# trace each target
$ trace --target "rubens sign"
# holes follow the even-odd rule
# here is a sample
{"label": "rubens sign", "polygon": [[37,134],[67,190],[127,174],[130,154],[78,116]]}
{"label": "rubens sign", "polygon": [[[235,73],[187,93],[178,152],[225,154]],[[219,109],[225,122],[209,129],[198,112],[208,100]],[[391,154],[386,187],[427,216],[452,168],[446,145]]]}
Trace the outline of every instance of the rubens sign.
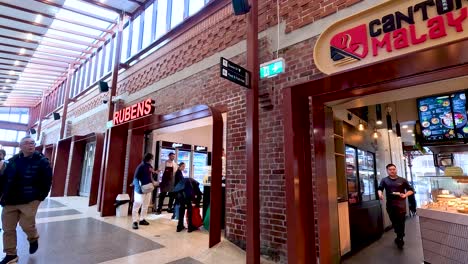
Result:
{"label": "rubens sign", "polygon": [[316,44],[314,51],[314,59],[318,69],[327,74],[331,74],[342,71],[418,51],[468,38],[468,0],[392,0],[340,21],[329,27],[320,37]]}
{"label": "rubens sign", "polygon": [[147,99],[143,101],[128,107],[126,107],[118,111],[114,112],[113,119],[113,123],[114,125],[118,125],[137,119],[153,114],[155,109],[154,104],[155,102],[151,99]]}

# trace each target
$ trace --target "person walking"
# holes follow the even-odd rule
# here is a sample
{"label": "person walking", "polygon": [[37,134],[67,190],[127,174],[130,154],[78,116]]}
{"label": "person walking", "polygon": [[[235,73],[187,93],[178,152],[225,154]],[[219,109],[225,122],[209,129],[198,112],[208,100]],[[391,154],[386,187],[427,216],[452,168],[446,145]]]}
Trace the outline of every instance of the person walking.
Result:
{"label": "person walking", "polygon": [[0,177],[2,176],[6,167],[7,161],[5,161],[6,153],[7,152],[3,149],[0,149]]}
{"label": "person walking", "polygon": [[167,212],[172,213],[173,211],[174,196],[172,192],[174,185],[174,177],[178,167],[175,161],[175,153],[171,152],[168,156],[168,160],[165,162],[165,166],[161,182],[159,186],[160,190],[158,206],[156,213],[161,215],[163,203],[166,196],[169,196],[169,202]]}
{"label": "person walking", "polygon": [[3,241],[4,252],[7,254],[0,264],[16,263],[18,261],[17,250],[17,239],[16,228],[18,223],[26,234],[29,242],[29,253],[34,254],[38,249],[38,245],[39,235],[35,223],[35,218],[40,202],[46,198],[51,188],[52,180],[52,170],[49,160],[39,152],[35,150],[35,141],[29,135],[20,140],[20,153],[15,155],[9,160],[5,170],[0,179],[0,186],[1,196],[0,203],[3,207],[2,215]]}
{"label": "person walking", "polygon": [[[152,153],[146,153],[141,164],[139,164],[135,171],[134,176],[133,182],[134,190],[134,199],[132,213],[132,222],[133,220],[132,229],[138,229],[140,225],[150,225],[145,219],[147,215],[149,204],[150,204],[152,191],[154,190],[155,183],[152,176],[154,172],[151,162],[154,157]],[[141,215],[138,213],[141,207]]]}
{"label": "person walking", "polygon": [[405,229],[406,211],[406,198],[414,193],[413,187],[409,184],[407,180],[397,175],[397,170],[396,165],[392,164],[388,164],[386,167],[388,175],[389,176],[382,179],[378,188],[378,193],[380,200],[384,199],[383,193],[384,189],[386,192],[387,204],[386,202],[387,211],[393,226],[396,236],[395,243],[397,244],[398,248],[402,249],[404,244]]}

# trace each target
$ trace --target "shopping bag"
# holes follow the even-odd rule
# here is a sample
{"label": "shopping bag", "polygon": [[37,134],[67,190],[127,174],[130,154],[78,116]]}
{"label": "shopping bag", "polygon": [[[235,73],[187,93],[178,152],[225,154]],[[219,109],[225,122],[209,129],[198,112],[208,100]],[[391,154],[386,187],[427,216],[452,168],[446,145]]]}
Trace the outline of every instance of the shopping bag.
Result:
{"label": "shopping bag", "polygon": [[203,224],[204,228],[207,230],[209,230],[210,224],[210,207],[208,207],[205,217]]}
{"label": "shopping bag", "polygon": [[198,207],[194,207],[193,209],[192,224],[196,227],[198,228],[202,226],[203,225],[203,221],[201,217],[200,210],[200,208]]}
{"label": "shopping bag", "polygon": [[[200,208],[198,207],[193,207],[192,212],[192,225],[197,228],[201,227],[203,225],[203,221],[200,214]],[[189,225],[188,222],[188,216],[186,213],[187,219],[187,225]]]}

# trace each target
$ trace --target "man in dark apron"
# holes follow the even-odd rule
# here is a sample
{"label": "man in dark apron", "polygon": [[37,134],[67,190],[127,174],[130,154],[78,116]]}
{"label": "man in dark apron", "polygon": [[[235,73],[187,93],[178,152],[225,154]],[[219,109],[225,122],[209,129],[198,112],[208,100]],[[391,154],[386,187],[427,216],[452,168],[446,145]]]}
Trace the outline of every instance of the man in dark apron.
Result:
{"label": "man in dark apron", "polygon": [[177,170],[177,165],[175,161],[175,154],[171,152],[168,156],[170,158],[165,162],[165,166],[161,182],[159,186],[160,188],[160,193],[159,198],[158,207],[156,211],[157,214],[161,214],[164,200],[169,195],[169,202],[167,212],[172,213],[173,209],[174,197],[172,193],[174,186],[174,175]]}

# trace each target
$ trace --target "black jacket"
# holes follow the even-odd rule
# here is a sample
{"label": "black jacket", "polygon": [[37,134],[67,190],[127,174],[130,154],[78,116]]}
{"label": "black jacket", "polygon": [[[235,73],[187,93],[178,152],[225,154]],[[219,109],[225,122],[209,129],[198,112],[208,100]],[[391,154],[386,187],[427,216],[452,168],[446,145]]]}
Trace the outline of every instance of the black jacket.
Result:
{"label": "black jacket", "polygon": [[14,156],[10,159],[4,172],[0,179],[0,186],[1,196],[0,205],[12,205],[25,204],[35,200],[43,201],[47,196],[51,188],[52,180],[52,169],[49,160],[42,154],[36,151],[32,156],[26,157],[21,153]]}

